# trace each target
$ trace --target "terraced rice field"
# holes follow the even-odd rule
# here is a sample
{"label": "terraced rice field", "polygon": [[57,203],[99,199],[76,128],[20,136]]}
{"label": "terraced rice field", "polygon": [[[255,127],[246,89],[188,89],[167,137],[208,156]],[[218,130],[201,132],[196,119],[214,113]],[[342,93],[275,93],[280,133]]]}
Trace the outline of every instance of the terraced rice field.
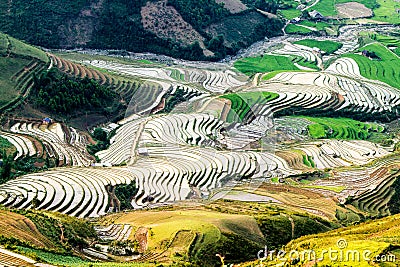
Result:
{"label": "terraced rice field", "polygon": [[328,118],[324,117],[320,118],[316,117],[315,118],[309,117],[302,117],[314,123],[308,126],[309,133],[312,137],[317,138],[330,138],[343,139],[362,140],[366,140],[370,136],[371,132],[381,132],[385,129],[383,127],[376,124],[372,124],[364,123],[350,119],[342,118]]}
{"label": "terraced rice field", "polygon": [[41,173],[25,175],[9,182],[0,188],[0,204],[7,206],[24,209],[35,208],[46,210],[56,211],[78,217],[97,217],[101,215],[105,215],[108,211],[109,203],[109,196],[106,187],[121,184],[131,183],[134,179],[133,174],[125,169],[109,169],[87,168],[62,168]]}
{"label": "terraced rice field", "polygon": [[294,24],[288,24],[285,29],[285,33],[290,34],[308,34],[313,32],[314,30],[314,29]]}
{"label": "terraced rice field", "polygon": [[[40,123],[22,123],[18,122],[11,127],[8,132],[0,132],[0,136],[7,139],[10,142],[17,148],[18,153],[15,159],[25,156],[36,156],[40,157],[44,156],[42,151],[46,151],[46,156],[58,159],[59,163],[59,166],[67,165],[76,166],[90,166],[94,161],[93,157],[87,152],[86,147],[89,143],[86,137],[82,135],[75,129],[58,123],[48,124],[48,125]],[[40,143],[34,140],[35,139],[40,140]]]}
{"label": "terraced rice field", "polygon": [[[52,157],[58,160],[60,166],[72,166],[21,176],[0,186],[0,203],[8,207],[52,210],[79,217],[98,217],[118,209],[113,191],[118,185],[129,184],[138,188],[131,200],[132,208],[139,209],[183,201],[207,199],[222,187],[233,188],[247,183],[270,184],[274,181],[274,190],[283,194],[268,194],[266,185],[255,193],[316,215],[331,218],[335,216],[336,202],[350,195],[362,197],[359,210],[384,213],[388,211],[377,204],[368,204],[373,190],[382,195],[382,201],[386,201],[390,195],[385,175],[364,175],[353,183],[365,185],[368,189],[357,192],[347,183],[344,174],[336,179],[298,180],[294,178],[305,173],[333,173],[340,168],[352,168],[372,164],[378,159],[388,157],[393,147],[385,148],[368,140],[371,134],[386,134],[380,123],[367,123],[346,118],[316,117],[315,115],[367,116],[375,119],[395,118],[400,104],[400,93],[396,85],[394,60],[396,56],[383,45],[371,44],[360,49],[379,49],[376,53],[384,53],[380,62],[350,52],[358,46],[358,39],[347,38],[335,43],[326,38],[316,42],[307,38],[293,44],[293,39],[287,39],[266,49],[263,56],[239,59],[233,65],[223,62],[214,63],[196,62],[139,64],[104,56],[71,61],[60,56],[50,55],[52,65],[74,77],[94,79],[121,94],[128,107],[125,118],[109,126],[100,126],[106,129],[116,129],[107,149],[97,152],[96,158],[88,154],[86,147],[89,143],[87,135],[60,123],[45,124],[21,120],[12,122],[0,132],[0,136],[15,148],[17,159],[24,157]],[[116,222],[97,229],[105,240],[126,240],[133,230],[125,222]],[[369,62],[371,70],[375,66],[392,63],[392,70],[365,75],[366,68],[357,61],[358,57]],[[301,189],[302,194],[310,193],[313,197],[294,197],[295,193],[284,194],[285,187],[280,188],[282,182]],[[332,54],[322,56],[314,47]],[[314,197],[324,204],[316,209]],[[99,165],[112,167],[89,167],[97,160]],[[177,106],[169,107],[171,99],[178,102]],[[323,200],[321,192],[333,198]],[[37,66],[32,60],[29,65],[32,70]],[[324,71],[324,62],[331,63]],[[147,255],[152,259],[161,255]],[[302,118],[296,114],[308,114]]]}
{"label": "terraced rice field", "polygon": [[249,112],[253,107],[255,105],[263,105],[272,100],[278,97],[278,94],[266,92],[251,92],[247,93],[230,94],[222,96],[222,97],[227,99],[231,101],[231,108],[226,121],[231,122],[238,121],[242,121]]}
{"label": "terraced rice field", "polygon": [[313,48],[315,47],[318,48],[328,54],[331,54],[335,52],[340,49],[343,45],[343,44],[333,41],[321,41],[310,39],[305,39],[298,41],[294,42],[294,44],[297,44],[307,46]]}
{"label": "terraced rice field", "polygon": [[382,81],[396,88],[400,88],[400,77],[398,74],[400,71],[400,67],[398,63],[399,57],[384,46],[380,44],[371,44],[366,46],[359,49],[360,50],[366,50],[370,52],[375,52],[380,59],[370,59],[362,55],[348,54],[344,56],[355,60],[358,65],[361,75],[369,79]]}
{"label": "terraced rice field", "polygon": [[276,70],[299,70],[293,63],[290,58],[282,56],[263,55],[263,56],[251,58],[242,59],[236,62],[235,62],[234,66],[240,71],[250,76],[257,73],[261,73],[268,72]]}

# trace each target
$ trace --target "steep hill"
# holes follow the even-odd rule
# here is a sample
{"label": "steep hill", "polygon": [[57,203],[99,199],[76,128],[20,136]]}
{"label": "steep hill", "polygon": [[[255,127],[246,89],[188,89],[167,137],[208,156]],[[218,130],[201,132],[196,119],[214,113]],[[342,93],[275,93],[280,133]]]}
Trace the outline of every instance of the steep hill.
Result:
{"label": "steep hill", "polygon": [[[49,48],[73,48],[80,47],[89,48],[126,50],[136,52],[151,52],[191,59],[211,59],[222,58],[228,53],[232,54],[241,48],[264,38],[281,34],[282,22],[275,18],[269,18],[249,9],[238,1],[242,9],[231,11],[223,7],[224,3],[217,3],[213,0],[194,1],[168,0],[150,0],[128,1],[94,0],[54,1],[49,2],[43,0],[31,2],[18,0],[12,1],[0,0],[0,30],[29,43]],[[245,25],[245,32],[252,34],[250,39],[243,42],[240,33],[230,37],[222,46],[214,44],[220,35],[236,29],[239,24]],[[211,33],[207,30],[208,26],[214,28]],[[223,24],[221,30],[217,27],[219,23]],[[247,5],[252,8],[252,4]]]}
{"label": "steep hill", "polygon": [[[291,266],[356,266],[360,267],[375,266],[399,266],[399,244],[400,237],[399,233],[400,221],[400,216],[396,215],[377,220],[371,221],[354,226],[335,230],[320,234],[302,237],[291,242],[281,250],[288,251],[297,251],[300,255],[307,250],[305,257],[299,256],[294,256],[292,262]],[[275,259],[270,261],[263,259],[263,266],[277,266],[276,263],[283,263],[286,261]],[[311,250],[315,250],[317,261],[309,261],[308,254]],[[325,253],[324,257],[320,257],[323,250],[328,251],[336,251],[331,254]],[[254,263],[246,265],[241,266],[254,266]],[[288,258],[286,262],[290,261]]]}
{"label": "steep hill", "polygon": [[45,69],[48,64],[49,60],[45,52],[37,48],[28,45],[5,34],[0,33],[0,110],[1,112],[15,106],[28,96],[33,84],[33,75],[38,73]]}

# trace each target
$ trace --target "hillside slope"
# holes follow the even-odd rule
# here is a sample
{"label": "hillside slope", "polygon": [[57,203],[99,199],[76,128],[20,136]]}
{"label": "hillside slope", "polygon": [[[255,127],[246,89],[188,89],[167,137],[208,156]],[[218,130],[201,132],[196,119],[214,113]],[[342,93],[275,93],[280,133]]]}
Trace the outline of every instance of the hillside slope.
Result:
{"label": "hillside slope", "polygon": [[[304,236],[291,242],[281,249],[284,251],[297,251],[299,257],[294,256],[292,260],[286,258],[286,262],[292,262],[291,266],[315,266],[316,262],[320,266],[356,266],[360,267],[375,266],[399,266],[399,246],[400,234],[399,236],[400,218],[399,214],[372,221],[315,235]],[[271,261],[263,259],[263,266],[277,266],[276,263],[285,263],[284,259],[279,260],[275,258]],[[315,251],[317,260],[310,262],[308,256],[311,250]],[[327,253],[321,258],[323,250],[328,251],[337,251],[332,254]],[[308,251],[302,259],[301,252]],[[254,266],[254,263],[242,265],[245,266]]]}
{"label": "hillside slope", "polygon": [[[43,0],[31,2],[18,0],[12,1],[0,0],[0,30],[29,43],[49,48],[74,48],[78,47],[89,48],[126,50],[134,52],[147,52],[160,53],[190,59],[211,59],[222,58],[228,53],[232,54],[239,49],[263,38],[280,34],[283,25],[280,20],[263,16],[250,10],[245,10],[240,13],[232,13],[221,5],[212,0],[196,1],[163,0],[159,1],[154,0],[126,1],[94,0],[54,1],[49,2]],[[240,34],[236,36],[223,46],[216,45],[216,40],[227,30],[235,30],[237,25],[243,22],[246,27],[246,32],[253,34],[250,41],[242,42]],[[206,34],[206,28],[228,19],[231,23],[227,26],[224,21],[221,29],[214,29],[212,34]],[[187,37],[182,40],[183,34]]]}
{"label": "hillside slope", "polygon": [[45,52],[37,48],[28,45],[20,41],[0,32],[0,110],[1,112],[15,106],[28,96],[33,84],[33,75],[39,73],[46,68],[49,60]]}

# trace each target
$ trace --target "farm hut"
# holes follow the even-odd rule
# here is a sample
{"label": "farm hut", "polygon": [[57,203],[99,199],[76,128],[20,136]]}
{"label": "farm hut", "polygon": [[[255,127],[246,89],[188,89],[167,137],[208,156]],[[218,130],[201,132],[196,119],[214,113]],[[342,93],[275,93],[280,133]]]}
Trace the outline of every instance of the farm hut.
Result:
{"label": "farm hut", "polygon": [[363,50],[362,53],[363,56],[368,57],[369,53],[367,50]]}
{"label": "farm hut", "polygon": [[309,11],[309,16],[314,20],[324,20],[325,18],[322,14],[315,10],[314,10],[310,12]]}
{"label": "farm hut", "polygon": [[299,23],[301,20],[301,18],[297,17],[292,19],[291,18],[290,23],[295,24]]}
{"label": "farm hut", "polygon": [[139,148],[138,150],[138,154],[144,156],[148,156],[149,155],[148,150],[147,148]]}
{"label": "farm hut", "polygon": [[47,117],[43,119],[43,124],[48,124],[52,123],[52,119]]}

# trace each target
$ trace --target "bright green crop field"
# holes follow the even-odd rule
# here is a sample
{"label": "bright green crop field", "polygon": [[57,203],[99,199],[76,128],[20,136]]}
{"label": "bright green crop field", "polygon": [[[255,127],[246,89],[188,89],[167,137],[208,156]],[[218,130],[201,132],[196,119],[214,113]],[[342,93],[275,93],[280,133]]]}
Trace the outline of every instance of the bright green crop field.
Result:
{"label": "bright green crop field", "polygon": [[344,45],[343,44],[336,42],[327,40],[325,41],[320,41],[312,39],[305,39],[298,41],[294,42],[294,44],[297,44],[306,46],[311,47],[311,48],[316,47],[324,51],[328,54],[330,54],[336,51],[342,47]]}
{"label": "bright green crop field", "polygon": [[308,127],[309,135],[316,139],[323,138],[345,139],[356,140],[365,140],[369,138],[373,132],[380,132],[384,131],[384,128],[374,123],[366,123],[346,118],[338,118],[316,117],[301,117],[313,122]]}
{"label": "bright green crop field", "polygon": [[244,58],[239,60],[234,63],[234,67],[243,73],[250,76],[259,73],[265,73],[273,71],[289,71],[298,70],[300,69],[293,64],[296,63],[302,66],[318,70],[317,63],[315,62],[306,61],[304,58],[295,56],[290,56],[268,55],[263,55],[263,56]]}
{"label": "bright green crop field", "polygon": [[263,73],[272,71],[277,70],[299,70],[293,63],[290,57],[270,55],[263,55],[263,56],[240,59],[233,64],[235,68],[249,76],[258,73]]}
{"label": "bright green crop field", "polygon": [[307,34],[312,32],[314,31],[307,28],[294,24],[288,24],[286,28],[285,27],[285,32],[288,34]]}
{"label": "bright green crop field", "polygon": [[343,55],[355,60],[359,66],[361,75],[367,78],[384,82],[392,86],[400,89],[400,58],[393,52],[383,45],[378,43],[373,43],[375,44],[370,44],[359,49],[359,51],[366,50],[370,52],[375,52],[380,59],[370,59],[364,56],[356,54],[349,54]]}
{"label": "bright green crop field", "polygon": [[232,105],[227,117],[227,121],[230,122],[238,121],[243,119],[249,111],[253,105],[258,104],[264,104],[278,97],[279,95],[275,93],[265,92],[249,92],[245,93],[229,94],[221,96],[223,98],[231,100]]}

